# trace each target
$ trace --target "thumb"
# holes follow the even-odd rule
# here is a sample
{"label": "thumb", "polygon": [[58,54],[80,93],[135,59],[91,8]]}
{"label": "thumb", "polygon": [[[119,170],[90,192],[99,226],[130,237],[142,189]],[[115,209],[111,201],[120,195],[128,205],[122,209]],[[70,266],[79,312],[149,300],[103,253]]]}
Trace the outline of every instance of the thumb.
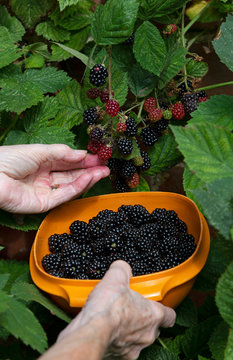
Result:
{"label": "thumb", "polygon": [[117,286],[127,287],[129,284],[130,277],[132,276],[132,271],[130,266],[127,262],[120,260],[116,260],[118,261],[113,262],[110,267],[108,271],[105,274],[102,280],[102,284],[105,285],[111,284],[112,286],[116,285]]}

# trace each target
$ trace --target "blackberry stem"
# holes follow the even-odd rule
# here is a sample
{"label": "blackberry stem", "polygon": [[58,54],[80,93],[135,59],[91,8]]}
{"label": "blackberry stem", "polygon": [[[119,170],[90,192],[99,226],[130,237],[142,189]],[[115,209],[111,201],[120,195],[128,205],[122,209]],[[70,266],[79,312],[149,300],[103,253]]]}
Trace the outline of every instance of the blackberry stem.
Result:
{"label": "blackberry stem", "polygon": [[207,86],[196,89],[194,90],[199,91],[205,90],[212,89],[224,86],[233,85],[233,81],[229,81],[229,82],[220,83]]}
{"label": "blackberry stem", "polygon": [[146,125],[144,121],[141,117],[141,115],[143,107],[145,100],[143,100],[140,105],[139,112],[138,111],[138,116],[139,122],[141,120],[144,126]]}
{"label": "blackberry stem", "polygon": [[195,16],[186,26],[185,28],[184,26],[184,34],[190,29],[195,22],[199,20],[199,19],[208,8],[209,8],[212,3],[212,1],[211,1]]}
{"label": "blackberry stem", "polygon": [[162,347],[168,350],[169,350],[165,343],[164,342],[159,336],[157,339],[159,343],[160,343]]}
{"label": "blackberry stem", "polygon": [[124,114],[125,114],[135,108],[139,106],[139,104],[137,104],[133,106],[125,111]]}

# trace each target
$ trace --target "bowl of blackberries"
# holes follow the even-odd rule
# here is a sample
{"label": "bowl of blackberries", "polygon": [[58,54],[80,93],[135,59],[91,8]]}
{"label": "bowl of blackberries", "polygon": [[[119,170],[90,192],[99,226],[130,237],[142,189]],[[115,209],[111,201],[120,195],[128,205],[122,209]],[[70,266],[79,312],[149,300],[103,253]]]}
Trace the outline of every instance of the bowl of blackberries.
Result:
{"label": "bowl of blackberries", "polygon": [[179,194],[166,192],[130,192],[132,193],[113,194],[97,196],[75,200],[62,205],[51,211],[44,219],[38,230],[32,247],[30,259],[30,268],[32,279],[39,288],[49,294],[57,304],[67,310],[75,312],[84,305],[90,292],[102,278],[112,263],[117,260],[124,260],[131,266],[133,275],[130,281],[130,287],[149,299],[159,301],[168,306],[175,307],[182,301],[191,289],[196,277],[203,267],[208,255],[210,243],[209,229],[205,219],[194,202],[185,196]]}

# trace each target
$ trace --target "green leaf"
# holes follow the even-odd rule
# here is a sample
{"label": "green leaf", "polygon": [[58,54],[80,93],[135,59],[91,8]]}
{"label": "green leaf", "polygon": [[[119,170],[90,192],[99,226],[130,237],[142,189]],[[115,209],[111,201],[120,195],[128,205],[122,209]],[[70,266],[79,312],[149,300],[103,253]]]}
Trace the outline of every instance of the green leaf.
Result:
{"label": "green leaf", "polygon": [[38,42],[36,43],[35,43],[28,45],[28,49],[34,54],[36,54],[41,56],[48,60],[51,56],[48,50],[48,48],[46,44],[42,42]]}
{"label": "green leaf", "polygon": [[223,273],[218,282],[216,289],[216,303],[218,307],[220,313],[222,317],[228,324],[232,329],[233,325],[233,262],[231,262],[224,273]]}
{"label": "green leaf", "polygon": [[184,170],[183,177],[183,185],[186,195],[195,202],[201,212],[203,212],[203,210],[201,205],[197,200],[193,191],[191,191],[200,188],[204,185],[204,183],[194,172],[189,169],[187,165],[186,165]]}
{"label": "green leaf", "polygon": [[128,91],[128,80],[127,73],[122,70],[113,62],[112,65],[112,89],[114,92],[114,97],[118,102],[121,107],[125,102],[127,97]]}
{"label": "green leaf", "polygon": [[233,357],[233,329],[230,329],[228,339],[227,345],[225,351],[225,355],[224,360],[231,360]]}
{"label": "green leaf", "polygon": [[0,72],[0,86],[3,88],[0,91],[0,109],[4,110],[13,111],[19,113],[43,100],[43,93],[53,92],[65,86],[70,80],[64,71],[57,71],[55,68],[49,67],[41,69],[31,69],[27,70],[22,74],[16,65],[11,65]]}
{"label": "green leaf", "polygon": [[144,97],[150,94],[153,89],[154,89],[155,83],[155,77],[148,71],[143,69],[138,63],[134,63],[132,67],[129,70],[129,86],[131,91],[135,96],[140,97]]}
{"label": "green leaf", "polygon": [[4,289],[5,286],[9,279],[10,275],[11,274],[4,274],[0,273],[0,289]]}
{"label": "green leaf", "polygon": [[[10,334],[9,333],[7,330],[0,326],[0,338],[3,340],[7,340]],[[0,347],[0,356],[2,356],[1,351],[2,350]],[[10,353],[6,354],[9,355],[9,354]]]}
{"label": "green leaf", "polygon": [[67,57],[64,53],[64,51],[79,59],[80,60],[87,66],[91,68],[93,65],[94,67],[94,63],[93,61],[89,61],[89,58],[85,55],[79,51],[62,44],[58,43],[54,43],[57,45],[63,50],[61,53],[61,51],[59,52],[56,48],[56,46],[52,45],[52,49],[53,53],[51,59],[51,61],[57,61],[57,59],[63,59],[61,60],[71,57],[69,56]]}
{"label": "green leaf", "polygon": [[18,51],[17,47],[14,43],[9,32],[6,27],[2,26],[0,26],[0,56],[0,68],[4,67],[8,65],[17,59],[22,55],[22,51]]}
{"label": "green leaf", "polygon": [[15,280],[16,279],[21,275],[27,273],[29,273],[29,268],[28,263],[22,261],[10,260],[5,260],[1,259],[0,262],[0,274],[3,275],[7,274],[9,277],[7,282],[4,286],[4,290],[8,292],[11,288],[11,287]]}
{"label": "green leaf", "polygon": [[80,85],[76,80],[72,80],[56,97],[60,106],[60,110],[54,122],[54,125],[71,129],[75,125],[80,124],[83,120],[83,113],[85,110],[84,94]]}
{"label": "green leaf", "polygon": [[177,319],[176,317],[176,324],[186,327],[190,327],[196,324],[197,324],[197,311],[192,300],[188,297],[176,308]]}
{"label": "green leaf", "polygon": [[68,6],[75,5],[80,1],[78,0],[58,0],[60,9],[60,11],[62,11]]}
{"label": "green leaf", "polygon": [[136,59],[144,69],[149,71],[158,76],[161,72],[164,66],[166,59],[166,47],[164,41],[161,36],[159,31],[156,26],[147,21],[145,21],[137,30],[135,34],[134,44],[133,49]]}
{"label": "green leaf", "polygon": [[202,77],[206,75],[208,71],[208,65],[206,62],[200,61],[196,61],[192,59],[188,62],[188,63],[186,67],[187,75],[191,77],[196,78]]}
{"label": "green leaf", "polygon": [[145,178],[144,179],[141,175],[139,178],[139,185],[135,188],[131,190],[135,192],[150,191],[150,188],[148,183]]}
{"label": "green leaf", "polygon": [[0,25],[6,27],[8,30],[10,34],[11,38],[13,42],[20,41],[25,32],[25,30],[23,26],[19,20],[15,17],[12,17],[7,10],[8,9],[4,6],[0,6]]}
{"label": "green leaf", "polygon": [[219,322],[219,318],[218,316],[214,316],[194,326],[189,328],[185,333],[182,339],[182,346],[185,356],[190,359],[194,359],[198,354],[202,352],[203,348],[204,350],[208,342],[213,329],[218,323]]}
{"label": "green leaf", "polygon": [[50,9],[54,2],[54,0],[39,0],[41,1],[33,0],[9,0],[10,4],[15,15],[27,25],[27,27],[32,27],[38,20],[39,22],[40,17],[45,16],[48,10]]}
{"label": "green leaf", "polygon": [[[225,238],[230,238],[230,232],[233,222],[232,194],[233,192],[233,178],[222,178],[205,185],[204,187],[193,190],[191,190],[195,197],[201,205],[207,218],[208,218],[210,224],[216,228]],[[218,191],[221,189],[221,192]]]}
{"label": "green leaf", "polygon": [[194,124],[207,122],[214,124],[224,127],[230,130],[233,130],[233,96],[227,95],[215,95],[210,97],[208,101],[200,103],[197,110],[192,113],[192,118],[189,122],[189,124]]}
{"label": "green leaf", "polygon": [[174,0],[141,0],[140,3],[139,13],[139,17],[144,20],[147,20],[151,18],[158,18],[169,14],[182,7],[187,1],[188,0],[182,0],[178,1]]}
{"label": "green leaf", "polygon": [[31,128],[36,124],[37,129],[41,127],[45,127],[50,126],[51,122],[49,122],[49,120],[55,117],[59,110],[59,105],[58,101],[56,97],[52,97],[46,96],[42,102],[26,111],[24,119],[24,126],[26,131],[30,131],[30,127]]}
{"label": "green leaf", "polygon": [[220,37],[212,42],[215,50],[221,61],[222,62],[232,71],[233,71],[233,48],[230,46],[229,48],[229,44],[232,44],[233,40],[233,34],[232,30],[233,22],[233,16],[229,14],[227,15],[226,21],[222,23],[221,28],[221,32]]}
{"label": "green leaf", "polygon": [[4,249],[4,246],[0,246],[0,251]]}
{"label": "green leaf", "polygon": [[169,339],[166,341],[166,345],[170,352],[175,353],[173,354],[179,355],[181,352],[182,351],[181,346],[183,335],[177,335],[173,340]]}
{"label": "green leaf", "polygon": [[208,343],[212,356],[214,360],[223,360],[224,358],[224,353],[227,342],[227,340],[229,332],[229,328],[227,324],[225,322],[221,321],[216,327],[213,332]]}
{"label": "green leaf", "polygon": [[154,175],[174,165],[181,159],[181,155],[179,151],[177,149],[177,145],[173,135],[169,132],[166,132],[164,135],[159,138],[158,142],[156,142],[154,146],[150,148],[148,152],[151,160],[151,165],[150,169],[145,172],[146,175]]}
{"label": "green leaf", "polygon": [[100,195],[109,194],[113,193],[113,190],[111,182],[109,178],[109,177],[105,178],[104,178],[99,181],[89,190],[85,193],[84,193],[82,197],[84,198],[86,197],[90,197]]}
{"label": "green leaf", "polygon": [[54,24],[52,21],[48,20],[49,21],[42,22],[37,25],[35,30],[38,36],[39,35],[40,36],[41,35],[48,40],[59,41],[64,42],[62,41],[69,40],[70,36],[70,32],[58,26],[54,25]]}
{"label": "green leaf", "polygon": [[[46,214],[40,214],[20,215],[14,214],[1,210],[0,211],[0,225],[9,227],[10,228],[17,229],[22,231],[37,230],[42,221]],[[25,141],[21,143],[27,144],[28,139],[27,134],[22,131],[20,132],[24,134],[25,134]],[[11,140],[13,141],[9,143],[11,144],[17,144],[17,140],[18,138],[16,134],[16,138]],[[7,141],[3,143],[7,145]]]}
{"label": "green leaf", "polygon": [[25,59],[25,67],[26,69],[33,68],[39,68],[43,67],[43,66],[45,62],[43,56],[42,56],[38,54],[32,54],[32,55]]}
{"label": "green leaf", "polygon": [[8,307],[8,302],[9,298],[7,293],[4,291],[0,290],[0,317],[2,313],[3,313],[7,310],[9,306]]}
{"label": "green leaf", "polygon": [[13,298],[9,297],[8,302],[9,308],[2,314],[0,314],[0,320],[1,326],[11,333],[14,337],[19,338],[23,341],[25,345],[30,345],[34,349],[41,353],[43,353],[47,347],[47,340],[46,335],[42,327],[39,322],[34,315],[25,305]]}
{"label": "green leaf", "polygon": [[170,126],[175,135],[176,140],[178,143],[179,148],[185,157],[185,161],[191,170],[196,172],[197,176],[201,178],[201,180],[207,183],[224,177],[233,177],[233,134],[228,130],[220,128],[208,123],[209,124],[198,124],[184,128],[180,126]]}
{"label": "green leaf", "polygon": [[129,38],[133,31],[134,23],[135,23],[138,9],[138,0],[108,0],[104,6],[99,5],[96,10],[92,22],[92,35],[95,42],[99,45],[103,45],[118,44]]}
{"label": "green leaf", "polygon": [[19,283],[20,282],[13,284],[11,291],[11,294],[18,298],[19,299],[25,301],[34,301],[40,304],[44,307],[48,309],[53,315],[55,315],[66,322],[69,323],[71,319],[64,311],[59,308],[50,300],[46,297],[37,289],[35,285],[21,282]]}
{"label": "green leaf", "polygon": [[80,13],[76,15],[69,17],[63,20],[62,21],[59,25],[64,28],[68,30],[76,30],[76,31],[84,28],[91,24],[92,17],[92,13],[88,11],[88,12],[85,11],[84,13]]}
{"label": "green leaf", "polygon": [[181,47],[175,47],[177,48],[172,48],[168,50],[166,58],[164,62],[164,66],[160,75],[159,76],[159,81],[158,83],[159,89],[162,89],[184,66],[187,62],[189,60],[185,58],[187,51],[185,48]]}

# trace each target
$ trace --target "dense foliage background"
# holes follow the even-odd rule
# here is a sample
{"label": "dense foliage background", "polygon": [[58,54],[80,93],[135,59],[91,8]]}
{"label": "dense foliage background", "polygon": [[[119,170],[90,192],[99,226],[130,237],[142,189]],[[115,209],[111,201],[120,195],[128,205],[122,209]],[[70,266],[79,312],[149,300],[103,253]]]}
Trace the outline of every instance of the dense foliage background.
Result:
{"label": "dense foliage background", "polygon": [[[152,96],[171,106],[180,100],[178,86],[191,80],[194,88],[191,93],[203,90],[199,84],[208,71],[208,66],[204,59],[192,50],[195,44],[200,43],[213,48],[223,63],[233,72],[233,7],[231,1],[119,0],[108,0],[98,5],[96,1],[82,0],[37,1],[33,0],[10,1],[0,1],[0,145],[39,143],[63,143],[78,149],[87,148],[89,140],[82,113],[90,107],[101,107],[103,111],[106,107],[99,99],[89,100],[86,91],[93,87],[89,80],[90,68],[97,63],[104,63],[110,73],[107,86],[114,91],[114,97],[119,103],[122,116],[129,115],[135,117],[139,132],[150,123],[143,106],[145,99]],[[133,191],[153,191],[154,178],[181,161],[184,165],[183,184],[186,195],[195,201],[206,217],[212,229],[211,250],[205,267],[195,283],[195,289],[203,293],[205,300],[201,307],[196,307],[189,296],[177,310],[177,321],[174,328],[162,331],[159,341],[141,353],[140,360],[212,359],[216,360],[233,359],[233,213],[232,200],[233,178],[233,97],[229,95],[215,95],[198,104],[196,110],[186,114],[183,120],[169,119],[169,125],[155,144],[146,148],[151,159],[151,166],[148,170],[139,172],[139,184]],[[0,264],[0,359],[36,359],[55,339],[59,331],[71,319],[42,294],[31,282],[27,263],[1,259]],[[44,215],[16,216],[0,210],[0,225],[27,231],[37,229]],[[115,191],[110,178],[100,182],[84,196],[90,196]],[[119,136],[115,130],[119,117],[111,119],[106,113],[102,125],[112,124],[113,140]],[[135,140],[134,148],[127,160],[132,160],[139,154]],[[171,34],[166,26],[172,23],[177,25],[177,30]],[[124,43],[134,32],[134,42],[130,44]],[[227,84],[218,84],[204,87],[208,95],[208,89]],[[115,158],[120,155],[114,152]]]}

